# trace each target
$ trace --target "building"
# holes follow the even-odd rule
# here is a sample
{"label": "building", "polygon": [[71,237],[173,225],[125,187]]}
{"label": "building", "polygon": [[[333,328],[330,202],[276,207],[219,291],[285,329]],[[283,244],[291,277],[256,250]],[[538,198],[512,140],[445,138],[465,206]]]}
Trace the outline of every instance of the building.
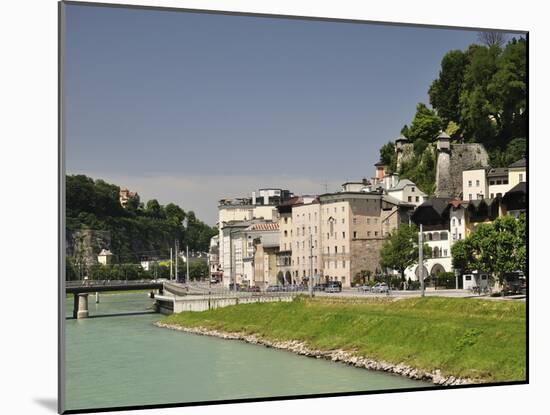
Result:
{"label": "building", "polygon": [[320,203],[321,234],[318,240],[321,260],[320,269],[323,273],[324,282],[335,281],[341,282],[343,287],[350,287],[354,277],[362,271],[370,271],[373,276],[379,270],[380,251],[386,236],[403,223],[408,223],[414,205],[403,202],[380,192],[341,192],[321,195],[319,199]]}
{"label": "building", "polygon": [[521,182],[527,182],[526,160],[527,159],[523,158],[511,164],[508,168],[509,184],[511,188],[515,186]]}
{"label": "building", "polygon": [[504,195],[502,199],[502,205],[501,212],[502,214],[511,215],[515,216],[517,218],[521,213],[526,213],[527,209],[527,182],[519,182]]}
{"label": "building", "polygon": [[[246,227],[258,221],[267,221],[278,222],[278,213],[277,206],[289,199],[293,196],[291,192],[287,190],[272,188],[264,188],[254,192],[249,197],[219,199],[218,208],[219,268],[221,269],[224,284],[228,285],[231,278],[229,274],[231,267],[229,262],[230,258],[234,259],[229,251],[230,246],[229,241],[238,228],[242,227]],[[252,275],[252,263],[246,265],[248,271],[247,274],[251,279]],[[250,244],[250,258],[252,258],[253,246]],[[234,267],[233,271],[237,271]]]}
{"label": "building", "polygon": [[487,176],[487,172],[485,168],[473,168],[475,169],[466,170],[461,173],[463,178],[462,183],[463,186],[462,191],[462,195],[463,199],[468,200],[482,199],[488,196],[489,192],[489,189]]}
{"label": "building", "polygon": [[113,256],[113,254],[107,249],[102,249],[98,255],[97,258],[98,262],[103,265],[108,265],[112,264]]}
{"label": "building", "polygon": [[407,179],[401,179],[398,183],[391,187],[387,188],[386,192],[390,196],[396,199],[413,205],[418,206],[423,203],[427,195],[418,188],[415,183]]}
{"label": "building", "polygon": [[508,168],[492,168],[487,171],[488,191],[487,196],[491,198],[501,197],[510,190],[512,186],[509,183],[509,172]]}
{"label": "building", "polygon": [[282,285],[282,281],[278,278],[277,255],[279,251],[279,227],[277,223],[259,223],[261,224],[252,225],[249,231],[252,238],[254,250],[253,259],[254,274],[253,281],[253,285],[259,288],[264,291],[268,286],[278,284]]}
{"label": "building", "polygon": [[321,244],[321,219],[319,198],[312,196],[303,196],[300,201],[292,206],[292,228],[291,260],[292,268],[291,275],[293,284],[308,284],[312,276],[317,280],[322,273]]}
{"label": "building", "polygon": [[127,204],[130,199],[137,198],[139,197],[138,193],[129,191],[127,188],[121,188],[119,192],[119,201],[122,207],[126,208]]}
{"label": "building", "polygon": [[215,235],[215,236],[211,238],[210,243],[208,255],[208,263],[210,276],[211,280],[219,282],[221,281],[223,275],[220,263],[219,252],[219,235]]}

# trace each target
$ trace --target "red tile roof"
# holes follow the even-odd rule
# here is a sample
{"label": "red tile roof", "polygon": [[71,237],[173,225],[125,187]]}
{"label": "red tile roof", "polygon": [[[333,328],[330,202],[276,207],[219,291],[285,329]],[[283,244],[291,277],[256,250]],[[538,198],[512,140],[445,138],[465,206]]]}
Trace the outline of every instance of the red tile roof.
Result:
{"label": "red tile roof", "polygon": [[253,225],[249,226],[249,230],[269,231],[275,231],[279,230],[279,224],[277,223],[258,223]]}

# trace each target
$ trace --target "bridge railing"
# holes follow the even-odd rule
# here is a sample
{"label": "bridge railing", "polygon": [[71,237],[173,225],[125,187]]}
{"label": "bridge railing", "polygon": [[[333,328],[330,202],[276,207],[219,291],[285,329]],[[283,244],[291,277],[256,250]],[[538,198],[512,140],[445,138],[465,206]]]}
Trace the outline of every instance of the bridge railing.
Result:
{"label": "bridge railing", "polygon": [[70,281],[66,281],[65,285],[67,288],[80,287],[97,286],[134,285],[139,285],[141,284],[155,282],[154,280],[146,279],[141,280],[86,280]]}

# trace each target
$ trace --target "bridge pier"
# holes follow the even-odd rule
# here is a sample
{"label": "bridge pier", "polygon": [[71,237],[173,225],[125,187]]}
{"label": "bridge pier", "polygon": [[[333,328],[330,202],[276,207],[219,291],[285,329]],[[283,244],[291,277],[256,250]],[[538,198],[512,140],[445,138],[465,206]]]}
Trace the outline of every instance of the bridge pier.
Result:
{"label": "bridge pier", "polygon": [[74,301],[73,302],[73,318],[76,319],[78,315],[79,299],[79,297],[77,293],[76,292],[73,296]]}
{"label": "bridge pier", "polygon": [[95,302],[96,304],[100,302],[100,298],[98,290],[95,294]]}
{"label": "bridge pier", "polygon": [[78,299],[78,309],[76,317],[77,319],[81,319],[88,318],[89,313],[88,312],[88,294],[86,293],[80,293],[76,296]]}

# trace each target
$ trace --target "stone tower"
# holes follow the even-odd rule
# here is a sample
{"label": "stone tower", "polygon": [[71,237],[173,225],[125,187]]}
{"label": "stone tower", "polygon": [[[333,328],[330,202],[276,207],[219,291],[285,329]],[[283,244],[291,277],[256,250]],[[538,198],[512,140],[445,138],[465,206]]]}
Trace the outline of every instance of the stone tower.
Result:
{"label": "stone tower", "polygon": [[437,153],[436,176],[436,186],[435,193],[436,197],[452,197],[450,190],[452,188],[451,167],[451,154],[450,137],[445,132],[441,132],[437,138]]}
{"label": "stone tower", "polygon": [[408,143],[408,139],[402,135],[400,135],[395,141],[396,163],[396,169],[399,174],[401,171],[403,159],[403,155],[406,143],[407,145]]}
{"label": "stone tower", "polygon": [[484,168],[489,166],[489,157],[487,152],[483,145],[478,143],[460,144],[451,144],[449,135],[441,131],[437,139],[437,155],[436,172],[435,197],[462,197],[462,171],[476,168]]}

